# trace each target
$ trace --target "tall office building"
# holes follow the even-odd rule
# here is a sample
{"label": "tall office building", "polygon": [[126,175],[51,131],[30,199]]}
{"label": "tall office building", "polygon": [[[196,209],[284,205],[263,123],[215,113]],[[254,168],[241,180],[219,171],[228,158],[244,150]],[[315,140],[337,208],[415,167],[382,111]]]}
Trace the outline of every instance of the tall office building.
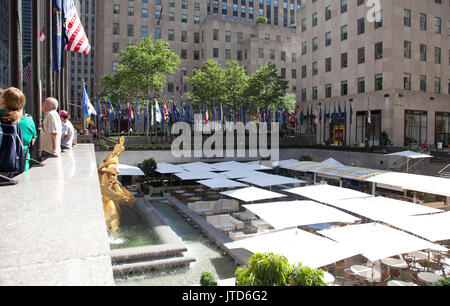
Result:
{"label": "tall office building", "polygon": [[[169,42],[174,51],[181,59],[180,71],[167,77],[167,83],[162,93],[165,97],[179,101],[189,89],[184,76],[192,76],[194,68],[201,68],[205,61],[212,59],[223,65],[228,61],[235,60],[246,67],[248,74],[253,73],[261,66],[269,62],[276,64],[280,75],[290,80],[288,92],[296,92],[296,63],[299,38],[294,27],[287,26],[296,21],[289,16],[301,2],[292,0],[278,1],[221,1],[220,10],[217,1],[155,0],[150,1],[144,0],[115,0],[98,3],[96,19],[97,25],[95,66],[96,78],[96,91],[99,91],[101,84],[101,76],[113,73],[117,68],[120,58],[120,53],[130,44],[135,44],[143,38],[151,35],[156,39],[161,39]],[[257,23],[255,18],[260,15],[268,17],[269,24]],[[283,26],[284,15],[287,19],[286,26]]]}
{"label": "tall office building", "polygon": [[382,132],[386,132],[396,146],[444,143],[444,147],[449,145],[450,115],[450,59],[449,28],[450,10],[449,1],[433,0],[381,1],[381,11],[372,14],[372,10],[364,0],[349,1],[345,0],[307,0],[297,12],[297,29],[301,37],[301,48],[298,62],[299,76],[297,80],[297,99],[304,111],[312,109],[314,113],[320,114],[320,110],[339,114],[339,106],[343,115],[345,109],[349,113],[351,103],[353,114],[350,126],[350,119],[332,122],[329,117],[326,124],[322,121],[318,124],[308,124],[303,127],[303,133],[313,135],[317,143],[328,141],[337,144],[360,145],[364,143],[375,146],[383,143]]}

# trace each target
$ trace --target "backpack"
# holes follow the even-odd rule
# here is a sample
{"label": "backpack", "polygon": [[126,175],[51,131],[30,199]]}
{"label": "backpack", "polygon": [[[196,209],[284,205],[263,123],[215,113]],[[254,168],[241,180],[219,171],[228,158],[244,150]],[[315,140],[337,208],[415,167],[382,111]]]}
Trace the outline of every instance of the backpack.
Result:
{"label": "backpack", "polygon": [[16,175],[23,173],[25,168],[26,157],[26,153],[24,149],[22,133],[21,129],[18,123],[13,124],[2,122],[0,120],[0,172],[7,172],[12,173]]}

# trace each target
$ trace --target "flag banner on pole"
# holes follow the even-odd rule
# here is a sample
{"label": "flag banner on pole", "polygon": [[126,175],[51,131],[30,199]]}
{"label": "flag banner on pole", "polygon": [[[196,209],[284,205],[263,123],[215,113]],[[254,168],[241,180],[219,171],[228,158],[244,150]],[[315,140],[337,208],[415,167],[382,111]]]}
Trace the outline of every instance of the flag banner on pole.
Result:
{"label": "flag banner on pole", "polygon": [[141,112],[140,106],[139,104],[139,100],[137,97],[137,121],[140,122]]}
{"label": "flag banner on pole", "polygon": [[120,97],[118,100],[118,107],[119,119],[123,118],[122,117],[122,108],[120,100]]}
{"label": "flag banner on pole", "polygon": [[98,118],[100,122],[103,122],[104,121],[102,117],[102,110],[100,102],[100,98],[98,98],[98,117],[100,118]]}
{"label": "flag banner on pole", "polygon": [[23,73],[22,71],[23,80],[22,80],[24,85],[28,82],[31,77],[31,57],[27,56],[28,57],[23,58]]}
{"label": "flag banner on pole", "polygon": [[342,120],[342,116],[343,118],[340,104],[340,102],[339,100],[338,111],[338,122],[340,123]]}
{"label": "flag banner on pole", "polygon": [[161,123],[162,121],[162,114],[158,104],[157,100],[155,100],[155,120],[157,123]]}
{"label": "flag banner on pole", "polygon": [[131,121],[134,119],[134,116],[131,105],[129,101],[127,101],[128,111],[128,120]]}
{"label": "flag banner on pole", "polygon": [[75,5],[74,0],[64,0],[64,2],[68,3],[68,8],[66,13],[64,17],[65,19],[65,25],[68,42],[65,48],[68,51],[82,53],[86,55],[90,52],[91,47],[88,39],[84,29]]}
{"label": "flag banner on pole", "polygon": [[164,114],[163,112],[164,116],[164,121],[165,123],[169,123],[170,115],[165,101],[164,100],[163,108]]}
{"label": "flag banner on pole", "polygon": [[82,104],[84,107],[84,111],[85,119],[90,118],[92,114],[93,115],[97,115],[95,109],[91,103],[89,98],[84,84],[83,85],[83,91],[82,100]]}
{"label": "flag banner on pole", "polygon": [[52,0],[52,29],[53,27],[52,36],[52,58],[53,70],[57,72],[61,72],[61,65],[62,59],[63,49],[65,45],[63,41],[63,14],[62,10],[63,0]]}
{"label": "flag banner on pole", "polygon": [[114,120],[115,118],[115,113],[114,108],[109,99],[108,97],[108,117],[110,120]]}
{"label": "flag banner on pole", "polygon": [[302,106],[300,114],[300,123],[302,127],[303,125],[303,121],[304,113],[303,106]]}
{"label": "flag banner on pole", "polygon": [[353,111],[351,101],[350,103],[350,125],[352,125],[352,121]]}
{"label": "flag banner on pole", "polygon": [[40,32],[40,39],[39,37],[40,42],[46,43],[45,42],[45,27],[43,27]]}
{"label": "flag banner on pole", "polygon": [[160,21],[162,17],[163,9],[163,7],[160,8],[162,9],[160,9],[157,21],[157,22],[158,27],[160,25]]}
{"label": "flag banner on pole", "polygon": [[189,122],[192,123],[193,121],[193,110],[192,105],[190,102],[189,117]]}
{"label": "flag banner on pole", "polygon": [[205,123],[209,123],[209,119],[207,107],[205,105]]}

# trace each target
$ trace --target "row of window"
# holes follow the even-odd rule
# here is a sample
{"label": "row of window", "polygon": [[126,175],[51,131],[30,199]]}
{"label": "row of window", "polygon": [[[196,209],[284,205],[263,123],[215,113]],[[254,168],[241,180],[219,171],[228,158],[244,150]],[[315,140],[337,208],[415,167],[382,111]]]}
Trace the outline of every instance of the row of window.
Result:
{"label": "row of window", "polygon": [[[383,90],[383,74],[376,74],[374,81],[374,90],[376,91]],[[357,78],[357,93],[366,93],[366,81],[365,77]],[[411,73],[404,73],[404,90],[411,90]],[[427,78],[424,74],[419,76],[420,86],[420,91],[425,92],[427,91]],[[434,93],[441,94],[441,78],[436,77],[434,84]],[[341,96],[345,96],[349,94],[348,91],[348,81],[346,80],[341,82]],[[325,98],[332,98],[332,84],[325,84]],[[318,100],[318,87],[314,86],[312,89],[312,100]],[[301,101],[307,101],[307,89],[303,87],[301,94]],[[448,80],[448,94],[450,94],[450,80]]]}

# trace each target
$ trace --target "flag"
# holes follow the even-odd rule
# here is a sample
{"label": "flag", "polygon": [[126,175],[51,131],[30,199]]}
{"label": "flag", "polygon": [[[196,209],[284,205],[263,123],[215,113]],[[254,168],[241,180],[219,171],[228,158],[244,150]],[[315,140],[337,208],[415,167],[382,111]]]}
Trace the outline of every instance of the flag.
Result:
{"label": "flag", "polygon": [[180,95],[180,99],[182,98],[183,94],[183,74],[181,74],[180,81],[180,89],[179,87]]}
{"label": "flag", "polygon": [[114,120],[115,118],[115,112],[113,107],[108,97],[108,117],[110,120]]}
{"label": "flag", "polygon": [[334,109],[333,113],[332,122],[335,123],[337,122],[337,119],[336,106],[334,102]]}
{"label": "flag", "polygon": [[169,123],[170,115],[170,113],[169,112],[166,104],[164,100],[163,108],[164,119],[164,123],[165,122]]}
{"label": "flag", "polygon": [[300,114],[300,123],[303,127],[303,121],[304,113],[303,106],[302,106]]}
{"label": "flag", "polygon": [[182,101],[181,103],[181,121],[183,121],[183,123],[186,119],[185,109]]}
{"label": "flag", "polygon": [[343,117],[340,105],[340,101],[339,100],[338,113],[338,122],[340,123],[342,121],[342,117]]}
{"label": "flag", "polygon": [[351,101],[350,103],[350,125],[352,125],[352,121],[353,111]]}
{"label": "flag", "polygon": [[39,37],[40,42],[46,43],[45,42],[45,27],[43,27],[40,32],[40,39]]}
{"label": "flag", "polygon": [[261,114],[259,106],[257,106],[257,121],[260,122],[261,122]]}
{"label": "flag", "polygon": [[137,121],[140,122],[141,111],[139,103],[139,99],[137,99]]}
{"label": "flag", "polygon": [[173,99],[172,106],[172,118],[173,122],[176,122],[180,120],[180,113],[178,108],[174,100]]}
{"label": "flag", "polygon": [[322,120],[322,108],[320,105],[319,109],[320,107],[319,116],[319,124],[321,124]]}
{"label": "flag", "polygon": [[[161,123],[162,120],[162,116],[161,111],[158,104],[157,100],[155,100],[155,121],[159,123]],[[153,112],[153,107],[152,110]]]}
{"label": "flag", "polygon": [[118,100],[118,107],[119,117],[119,121],[122,117],[122,107],[120,101],[120,97]]}
{"label": "flag", "polygon": [[90,52],[91,47],[90,45],[77,11],[75,5],[74,0],[64,0],[65,6],[67,5],[68,7],[64,14],[63,19],[65,19],[65,29],[68,41],[65,47],[67,51],[82,53],[86,55]]}
{"label": "flag", "polygon": [[215,105],[213,102],[212,115],[212,122],[215,122],[216,120],[216,116]]}
{"label": "flag", "polygon": [[295,125],[296,127],[299,123],[297,117],[298,109],[298,105],[296,105],[295,110],[294,117]]}
{"label": "flag", "polygon": [[162,102],[161,113],[162,111],[161,122],[161,126],[164,126],[166,120],[165,119],[166,113],[166,109],[164,104],[163,103],[165,102]]}
{"label": "flag", "polygon": [[371,113],[369,103],[369,96],[368,98],[368,115],[367,120],[368,124],[371,124]]}
{"label": "flag", "polygon": [[84,84],[83,85],[83,86],[82,105],[84,110],[84,115],[85,119],[90,118],[92,114],[93,115],[97,115],[95,109],[91,103],[89,98]]}
{"label": "flag", "polygon": [[144,117],[144,125],[145,127],[145,123],[149,121],[149,113],[148,104],[148,100],[146,100],[146,107]]}
{"label": "flag", "polygon": [[324,121],[324,125],[326,125],[327,121],[327,115],[326,108],[326,104],[324,104],[324,112],[323,117]]}
{"label": "flag", "polygon": [[193,118],[193,112],[192,105],[190,102],[189,120],[190,123],[194,121],[192,120]]}
{"label": "flag", "polygon": [[128,120],[131,121],[134,119],[134,116],[131,105],[129,101],[127,101],[128,113]]}
{"label": "flag", "polygon": [[28,82],[31,76],[31,57],[28,56],[23,59],[23,73],[22,71],[23,83],[24,85]]}
{"label": "flag", "polygon": [[209,121],[208,111],[206,105],[205,107],[205,123],[208,123]]}
{"label": "flag", "polygon": [[100,100],[98,97],[98,113],[99,121],[102,122],[104,121],[101,115],[102,114],[102,110],[100,102]]}
{"label": "flag", "polygon": [[162,6],[159,12],[159,15],[157,21],[157,25],[159,26],[160,25],[160,21],[162,16],[163,11],[163,7]]}
{"label": "flag", "polygon": [[62,56],[65,45],[65,41],[63,37],[63,4],[63,0],[52,0],[52,23],[53,21],[52,28],[53,28],[52,35],[52,62],[53,70],[57,72],[61,72]]}

